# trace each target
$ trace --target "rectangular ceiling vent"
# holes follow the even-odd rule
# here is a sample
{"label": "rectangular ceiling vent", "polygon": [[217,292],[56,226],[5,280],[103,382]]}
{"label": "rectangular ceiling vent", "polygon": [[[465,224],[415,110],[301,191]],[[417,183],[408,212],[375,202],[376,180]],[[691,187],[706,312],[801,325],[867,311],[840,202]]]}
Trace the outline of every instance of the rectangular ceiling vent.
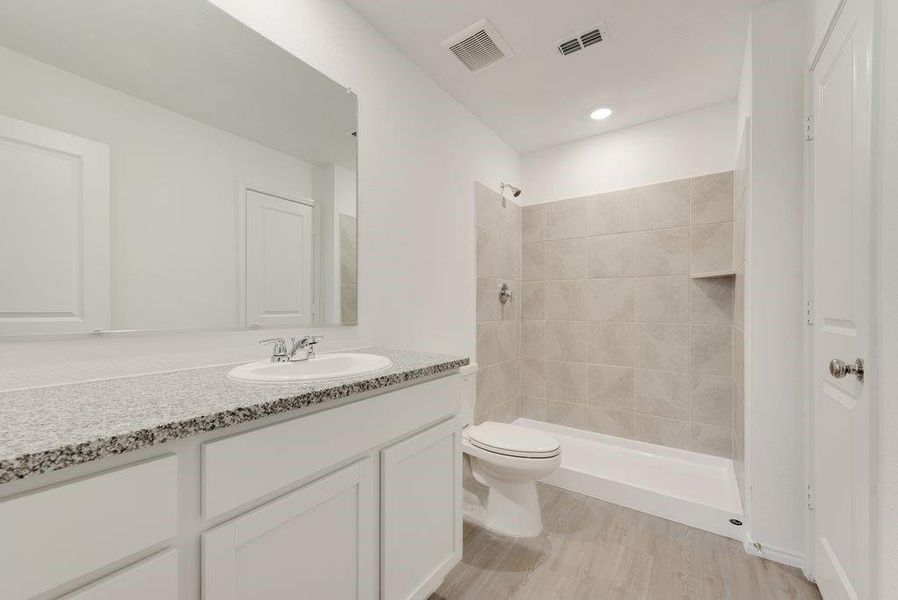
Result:
{"label": "rectangular ceiling vent", "polygon": [[556,44],[559,53],[565,56],[572,54],[586,48],[600,43],[607,40],[608,36],[607,27],[602,23],[587,30],[570,39],[566,39],[561,41]]}
{"label": "rectangular ceiling vent", "polygon": [[502,38],[494,26],[488,20],[482,20],[443,41],[440,45],[447,48],[471,71],[476,72],[498,63],[514,55],[509,46]]}

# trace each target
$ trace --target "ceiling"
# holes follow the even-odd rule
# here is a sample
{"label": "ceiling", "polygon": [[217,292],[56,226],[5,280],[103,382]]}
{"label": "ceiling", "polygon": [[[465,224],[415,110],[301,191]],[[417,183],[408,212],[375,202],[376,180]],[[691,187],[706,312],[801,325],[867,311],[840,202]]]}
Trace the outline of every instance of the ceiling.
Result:
{"label": "ceiling", "polygon": [[[736,96],[750,9],[765,0],[346,0],[444,88],[517,150],[525,152],[622,128],[729,100]],[[482,18],[489,19],[512,49],[514,57],[478,72],[471,72],[439,43]],[[556,42],[581,32],[603,21],[609,30],[608,40],[565,57],[556,52]],[[592,109],[600,105],[613,105],[614,115],[602,123],[587,118]]]}
{"label": "ceiling", "polygon": [[83,3],[69,0],[4,0],[0,5],[0,45],[114,89],[315,164],[335,163],[354,170],[356,162],[356,140],[350,133],[356,129],[357,98],[341,86],[206,1],[198,0],[92,0]]}

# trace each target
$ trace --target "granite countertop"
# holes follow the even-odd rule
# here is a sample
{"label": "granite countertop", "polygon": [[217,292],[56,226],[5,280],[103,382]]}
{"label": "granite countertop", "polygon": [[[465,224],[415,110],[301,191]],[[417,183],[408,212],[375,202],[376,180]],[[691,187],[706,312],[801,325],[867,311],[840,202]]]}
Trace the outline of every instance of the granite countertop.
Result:
{"label": "granite countertop", "polygon": [[350,350],[381,355],[393,360],[393,366],[377,373],[316,383],[257,384],[232,381],[225,376],[234,365],[207,367],[0,393],[0,484],[197,434],[389,387],[457,369],[469,363],[469,358],[376,348]]}

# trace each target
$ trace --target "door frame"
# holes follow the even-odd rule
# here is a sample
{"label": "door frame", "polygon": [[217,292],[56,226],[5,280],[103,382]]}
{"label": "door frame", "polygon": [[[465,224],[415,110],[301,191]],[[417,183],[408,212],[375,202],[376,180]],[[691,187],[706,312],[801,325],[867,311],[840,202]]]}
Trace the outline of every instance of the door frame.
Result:
{"label": "door frame", "polygon": [[[805,533],[805,562],[802,572],[811,581],[815,581],[817,575],[814,571],[817,530],[815,506],[815,438],[816,348],[815,321],[816,317],[814,241],[814,166],[815,152],[814,137],[816,122],[816,97],[814,85],[814,71],[848,0],[839,0],[822,37],[813,41],[804,75],[806,130],[804,181],[804,276],[806,329],[804,339],[803,382],[803,401],[806,416],[804,431],[806,502]],[[871,28],[871,121],[870,190],[871,195],[870,234],[871,259],[870,270],[869,319],[869,352],[865,358],[870,412],[870,481],[869,534],[868,538],[870,563],[868,570],[867,591],[871,599],[877,597],[879,575],[878,544],[879,516],[879,430],[876,423],[880,410],[879,376],[880,334],[881,315],[879,310],[878,293],[881,283],[879,275],[880,243],[879,229],[876,224],[883,200],[876,187],[876,174],[879,157],[876,130],[879,119],[877,73],[876,61],[881,60],[879,32],[875,19]],[[859,0],[868,3],[874,17],[879,11],[883,0]]]}
{"label": "door frame", "polygon": [[318,208],[314,200],[288,193],[282,193],[270,186],[256,185],[245,180],[238,180],[236,195],[236,220],[237,254],[236,321],[240,328],[250,328],[247,323],[246,312],[246,282],[247,278],[246,257],[246,192],[251,191],[307,206],[313,209],[312,254],[312,326],[318,326],[319,306],[319,250],[320,237],[318,233]]}
{"label": "door frame", "polygon": [[805,557],[802,571],[807,579],[815,581],[814,569],[816,528],[813,507],[814,469],[814,402],[815,398],[814,349],[815,338],[814,333],[814,270],[815,266],[814,255],[814,148],[812,126],[814,115],[813,75],[811,62],[814,52],[804,73],[805,109],[806,127],[805,131],[803,216],[804,220],[804,275],[805,328],[803,339],[803,375],[802,379],[803,391],[802,402],[806,417],[804,425],[804,479],[805,489],[804,541]]}

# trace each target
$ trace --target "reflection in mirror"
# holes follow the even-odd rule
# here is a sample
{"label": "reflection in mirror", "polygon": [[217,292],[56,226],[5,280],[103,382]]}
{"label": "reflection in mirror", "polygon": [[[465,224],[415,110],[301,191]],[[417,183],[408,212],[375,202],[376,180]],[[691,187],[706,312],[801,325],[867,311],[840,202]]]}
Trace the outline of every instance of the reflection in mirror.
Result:
{"label": "reflection in mirror", "polygon": [[258,327],[349,324],[356,323],[357,101],[355,95],[203,0],[38,0],[7,0],[0,4],[0,72],[4,73],[0,101],[0,303],[0,335],[91,331]]}

